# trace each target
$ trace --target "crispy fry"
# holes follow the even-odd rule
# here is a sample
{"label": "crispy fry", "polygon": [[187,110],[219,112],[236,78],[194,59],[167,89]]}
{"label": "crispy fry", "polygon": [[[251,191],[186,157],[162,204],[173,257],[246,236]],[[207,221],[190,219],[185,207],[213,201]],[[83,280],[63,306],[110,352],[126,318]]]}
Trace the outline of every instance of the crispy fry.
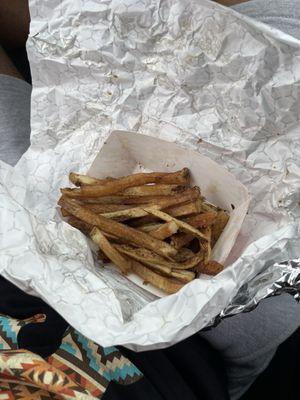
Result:
{"label": "crispy fry", "polygon": [[152,267],[158,266],[162,266],[172,269],[185,270],[194,268],[198,263],[204,259],[204,253],[200,252],[187,260],[183,262],[177,263],[179,262],[170,261],[154,253],[154,252],[144,248],[135,248],[131,246],[125,245],[114,245],[122,254],[129,256],[134,259]]}
{"label": "crispy fry", "polygon": [[67,217],[71,215],[69,212],[62,208],[60,209],[62,210],[60,210],[63,217]]}
{"label": "crispy fry", "polygon": [[[160,209],[168,207],[172,205],[187,201],[196,196],[198,196],[199,190],[196,186],[195,188],[189,189],[184,192],[167,198],[156,202],[155,205],[151,204],[151,208],[152,207],[156,209]],[[139,207],[133,208],[129,208],[124,210],[116,211],[108,213],[103,213],[102,215],[107,218],[116,219],[114,220],[123,221],[129,219],[136,218],[140,218],[144,216],[148,215],[148,213],[143,207],[148,205],[142,205]]]}
{"label": "crispy fry", "polygon": [[162,196],[171,195],[182,192],[185,190],[185,186],[181,185],[163,184],[155,184],[153,185],[143,185],[125,189],[122,193],[123,195],[136,196]]}
{"label": "crispy fry", "polygon": [[189,282],[195,279],[195,273],[191,271],[181,270],[172,270],[170,275],[179,280],[185,282]]}
{"label": "crispy fry", "polygon": [[[67,221],[70,225],[79,230],[87,236],[89,236],[91,229],[92,231],[93,225],[88,224],[77,218],[71,215],[68,219]],[[103,232],[104,235],[115,242],[123,244],[127,242],[122,241],[122,239],[112,234],[105,232]]]}
{"label": "crispy fry", "polygon": [[106,238],[97,227],[95,227],[91,230],[90,235],[91,239],[95,242],[106,256],[119,268],[122,273],[126,275],[131,269],[131,264],[129,260],[121,255],[116,249],[114,246],[112,246]]}
{"label": "crispy fry", "polygon": [[200,243],[200,245],[205,254],[204,258],[204,262],[208,262],[210,260],[211,254],[211,231],[212,233],[211,227],[207,227],[204,229],[204,233],[208,239],[206,242],[202,243]]}
{"label": "crispy fry", "polygon": [[180,232],[172,236],[171,241],[171,245],[175,247],[178,250],[185,246],[192,241],[195,237],[194,235],[190,233]]}
{"label": "crispy fry", "polygon": [[70,197],[74,198],[97,197],[105,196],[117,193],[122,191],[128,188],[149,183],[187,184],[189,180],[189,170],[185,168],[179,171],[171,173],[158,172],[148,173],[143,173],[135,174],[123,177],[107,183],[104,185],[91,185],[83,186],[77,189],[61,189],[62,193]]}
{"label": "crispy fry", "polygon": [[157,238],[158,239],[163,240],[171,236],[177,232],[178,228],[177,224],[173,221],[172,221],[161,225],[161,226],[157,228],[150,231],[149,234],[152,236]]}
{"label": "crispy fry", "polygon": [[199,213],[201,210],[201,200],[197,199],[198,200],[185,204],[184,204],[170,208],[165,209],[165,212],[174,217],[184,216],[192,214]]}
{"label": "crispy fry", "polygon": [[[106,196],[95,198],[83,198],[79,200],[85,204],[113,204],[128,205],[153,204],[159,204],[166,201],[170,200],[179,195],[178,200],[175,204],[179,204],[187,201],[191,201],[195,200],[199,197],[200,193],[199,188],[195,187],[184,190],[186,191],[178,193],[172,195],[166,196],[160,195],[150,196],[146,196],[124,195],[119,193],[115,195],[110,196]],[[191,197],[185,198],[181,198],[181,194],[184,196],[190,194]]]}
{"label": "crispy fry", "polygon": [[84,198],[80,199],[81,203],[86,204],[105,204],[126,205],[136,205],[153,203],[154,204],[160,200],[165,200],[173,196],[139,196],[123,195],[119,193],[118,194],[109,196],[105,196],[96,198]]}
{"label": "crispy fry", "polygon": [[183,220],[185,222],[196,228],[200,228],[208,226],[210,226],[214,223],[217,216],[217,212],[213,211],[209,211],[211,212],[207,212],[190,217]]}
{"label": "crispy fry", "polygon": [[[212,225],[216,219],[217,213],[213,211],[205,213],[196,215],[196,216],[185,219],[184,221],[192,226],[197,228],[201,228]],[[179,249],[185,246],[193,240],[195,236],[193,234],[181,232],[172,236],[171,241],[172,246],[173,246],[177,249]]]}
{"label": "crispy fry", "polygon": [[138,231],[121,223],[108,219],[89,210],[80,205],[76,200],[64,197],[59,200],[59,205],[78,218],[91,225],[98,227],[105,232],[110,233],[127,241],[154,251],[154,252],[168,258],[174,256],[178,251],[166,243],[152,237],[144,232]]}
{"label": "crispy fry", "polygon": [[161,227],[165,224],[167,223],[151,223],[149,224],[143,225],[138,227],[137,229],[138,229],[145,232],[150,232],[157,229]]}
{"label": "crispy fry", "polygon": [[219,238],[225,227],[229,219],[229,217],[227,213],[225,211],[221,210],[222,211],[218,211],[215,223],[212,226],[212,247],[213,247]]}
{"label": "crispy fry", "polygon": [[188,233],[191,233],[196,237],[203,240],[207,240],[206,236],[197,229],[188,224],[183,221],[177,219],[161,211],[155,209],[151,207],[146,207],[148,208],[143,208],[151,214],[159,218],[168,222],[173,221],[175,222],[180,229]]}
{"label": "crispy fry", "polygon": [[123,210],[129,209],[135,207],[131,205],[111,204],[84,204],[85,207],[94,212],[98,214],[113,212]]}
{"label": "crispy fry", "polygon": [[219,207],[212,204],[206,201],[202,203],[202,211],[205,212],[213,211],[217,212],[218,211],[222,211]]}
{"label": "crispy fry", "polygon": [[166,278],[139,263],[133,260],[132,265],[132,271],[145,281],[145,283],[149,283],[162,290],[170,294],[175,293],[184,286],[184,283],[177,280],[173,278]]}
{"label": "crispy fry", "polygon": [[[119,221],[125,221],[129,219],[139,218],[149,214],[141,207],[133,207],[135,208],[131,208],[123,210],[105,213],[100,214],[106,218],[113,219]],[[158,206],[154,206],[152,207],[159,208],[159,206]]]}
{"label": "crispy fry", "polygon": [[104,185],[109,182],[115,179],[113,178],[99,179],[90,177],[86,175],[82,175],[77,173],[71,172],[69,175],[69,179],[75,186],[92,185],[100,185],[98,184]]}
{"label": "crispy fry", "polygon": [[70,216],[67,221],[70,225],[79,230],[86,235],[89,236],[89,234],[93,226],[73,216]]}
{"label": "crispy fry", "polygon": [[[184,262],[190,259],[195,256],[195,253],[191,250],[188,248],[187,248],[184,247],[179,249],[177,255],[173,257],[176,262]],[[200,250],[200,247],[199,248]]]}
{"label": "crispy fry", "polygon": [[216,275],[224,269],[224,267],[219,263],[215,261],[211,260],[207,262],[201,262],[195,267],[195,271],[199,273],[201,273],[209,275]]}

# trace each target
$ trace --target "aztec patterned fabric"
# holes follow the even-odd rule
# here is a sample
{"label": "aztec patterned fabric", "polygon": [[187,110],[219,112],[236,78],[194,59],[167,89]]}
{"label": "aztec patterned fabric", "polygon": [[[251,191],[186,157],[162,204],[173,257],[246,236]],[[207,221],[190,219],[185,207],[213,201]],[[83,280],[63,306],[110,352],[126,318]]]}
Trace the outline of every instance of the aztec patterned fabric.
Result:
{"label": "aztec patterned fabric", "polygon": [[18,349],[18,343],[17,339],[18,333],[23,326],[29,323],[43,323],[46,315],[38,314],[26,320],[18,320],[0,315],[0,400],[45,400],[52,399],[56,400],[69,399],[87,400],[100,399],[111,380],[125,385],[133,383],[140,379],[142,375],[138,369],[114,347],[104,348],[89,340],[72,328],[68,329],[58,350],[53,354],[45,359],[36,354],[26,350]]}

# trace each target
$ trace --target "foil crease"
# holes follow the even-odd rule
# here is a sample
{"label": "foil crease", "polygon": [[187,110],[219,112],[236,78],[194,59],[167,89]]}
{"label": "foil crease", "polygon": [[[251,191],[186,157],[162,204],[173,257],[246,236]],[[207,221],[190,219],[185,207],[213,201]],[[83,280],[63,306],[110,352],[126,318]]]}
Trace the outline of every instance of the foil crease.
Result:
{"label": "foil crease", "polygon": [[268,268],[264,271],[256,276],[241,287],[237,294],[230,303],[220,314],[216,320],[243,312],[247,312],[253,310],[261,300],[269,296],[278,295],[285,292],[291,294],[300,303],[300,259],[296,259],[294,260],[290,260],[280,263],[276,263]]}

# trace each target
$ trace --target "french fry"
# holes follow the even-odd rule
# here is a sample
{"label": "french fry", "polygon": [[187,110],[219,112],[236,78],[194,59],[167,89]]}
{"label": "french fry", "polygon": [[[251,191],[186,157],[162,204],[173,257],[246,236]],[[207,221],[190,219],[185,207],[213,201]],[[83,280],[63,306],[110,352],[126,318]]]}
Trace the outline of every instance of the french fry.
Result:
{"label": "french fry", "polygon": [[[123,210],[105,213],[100,214],[106,218],[113,219],[119,221],[125,221],[129,219],[139,218],[149,214],[141,207],[134,207],[136,208],[131,208]],[[152,207],[159,208],[158,206],[154,206]]]}
{"label": "french fry", "polygon": [[188,233],[191,233],[196,237],[203,240],[207,240],[207,237],[197,229],[193,227],[185,222],[175,218],[161,211],[155,209],[151,207],[143,208],[146,209],[144,210],[155,216],[159,218],[168,222],[174,221],[180,229]]}
{"label": "french fry", "polygon": [[93,226],[73,216],[70,216],[67,221],[69,225],[70,225],[79,230],[87,236],[89,236],[89,234]]}
{"label": "french fry", "polygon": [[174,217],[180,217],[188,215],[193,214],[199,213],[201,210],[201,200],[197,199],[198,200],[185,204],[184,204],[170,208],[165,209],[165,212]]}
{"label": "french fry", "polygon": [[157,238],[158,239],[163,240],[171,236],[177,232],[178,228],[177,224],[173,221],[163,224],[157,228],[150,231],[149,234],[152,236]]}
{"label": "french fry", "polygon": [[81,203],[86,204],[104,204],[127,205],[131,205],[133,206],[143,204],[147,204],[151,203],[156,204],[157,201],[161,200],[165,200],[173,196],[139,196],[123,195],[119,193],[115,195],[92,198],[84,198],[80,199]]}
{"label": "french fry", "polygon": [[[175,261],[181,263],[179,262],[184,262],[190,259],[195,256],[195,254],[191,249],[183,247],[179,249],[177,255],[173,257]],[[199,248],[200,250],[200,247]]]}
{"label": "french fry", "polygon": [[61,208],[61,210],[60,210],[63,217],[67,217],[71,215],[70,213],[65,210],[66,209]]}
{"label": "french fry", "polygon": [[229,219],[229,217],[227,213],[224,211],[222,210],[217,212],[217,216],[215,221],[213,225],[212,226],[212,240],[211,238],[212,243],[212,247],[213,247],[219,238],[225,227]]}
{"label": "french fry", "polygon": [[137,275],[144,280],[145,283],[149,283],[158,288],[170,294],[174,293],[181,289],[184,285],[184,283],[177,280],[173,278],[164,277],[148,268],[144,266],[136,261],[132,261],[132,271]]}
{"label": "french fry", "polygon": [[195,237],[194,235],[190,233],[180,232],[172,236],[170,244],[178,250],[185,246],[192,241]]}
{"label": "french fry", "polygon": [[[197,199],[200,195],[199,188],[195,187],[184,190],[186,191],[177,193],[171,196],[171,195],[167,196],[161,195],[144,196],[126,195],[119,193],[115,195],[99,197],[95,198],[83,198],[79,200],[85,204],[112,204],[129,205],[154,204],[158,204],[172,199],[176,196],[180,195],[178,198],[177,196],[178,201],[173,204],[179,204],[188,201],[192,201]],[[185,201],[185,197],[181,198],[181,195],[186,195],[191,194]]]}
{"label": "french fry", "polygon": [[90,235],[91,239],[95,242],[106,256],[119,268],[122,273],[126,275],[131,269],[131,264],[129,260],[121,255],[116,249],[115,247],[111,245],[107,239],[96,226],[91,230]]}
{"label": "french fry", "polygon": [[103,185],[115,179],[113,178],[99,179],[90,177],[86,175],[82,175],[77,173],[71,172],[69,175],[69,179],[75,186],[92,185],[96,185],[100,184]]}
{"label": "french fry", "polygon": [[105,196],[117,193],[131,187],[152,183],[185,184],[189,183],[189,170],[185,168],[179,171],[171,173],[158,172],[148,173],[140,173],[127,176],[114,180],[103,185],[89,185],[83,186],[77,189],[63,189],[61,190],[63,194],[73,198],[98,197]]}
{"label": "french fry", "polygon": [[162,266],[172,269],[185,270],[194,268],[198,263],[204,259],[204,253],[200,252],[196,254],[191,258],[186,261],[178,263],[178,262],[167,260],[163,257],[162,257],[147,249],[139,247],[140,248],[135,248],[131,246],[125,245],[115,245],[116,249],[121,253],[126,255],[134,259],[152,267],[158,266]]}
{"label": "french fry", "polygon": [[214,276],[215,275],[216,275],[224,269],[224,267],[219,263],[215,261],[211,260],[207,262],[201,262],[195,267],[195,271],[199,273],[201,273]]}
{"label": "french fry", "polygon": [[59,205],[78,218],[89,224],[97,227],[105,232],[110,233],[116,236],[139,246],[147,248],[165,257],[169,258],[177,254],[177,250],[168,244],[153,237],[141,231],[134,229],[123,224],[94,213],[90,210],[86,209],[75,200],[63,196],[59,201]]}
{"label": "french fry", "polygon": [[[196,216],[185,219],[184,222],[185,222],[192,226],[196,228],[201,228],[209,226],[213,224],[216,218],[217,214],[216,212],[212,211],[205,213],[196,215]],[[193,234],[189,233],[180,232],[172,236],[171,241],[172,246],[173,246],[177,249],[179,249],[185,246],[193,240],[195,236]]]}
{"label": "french fry", "polygon": [[[196,197],[199,193],[199,188],[195,187],[184,192],[161,200],[156,202],[155,205],[151,204],[151,208],[152,207],[159,210],[160,209],[168,207],[175,204],[188,201]],[[123,221],[129,219],[136,218],[140,218],[145,216],[149,214],[143,207],[143,205],[139,206],[141,207],[130,208],[123,210],[100,214],[107,218],[116,219],[114,220]]]}
{"label": "french fry", "polygon": [[210,226],[214,223],[217,216],[217,212],[213,211],[209,211],[209,212],[202,213],[188,218],[183,219],[183,221],[196,228],[200,228]]}
{"label": "french fry", "polygon": [[150,232],[161,227],[165,224],[167,223],[148,223],[150,224],[143,225],[138,227],[137,229],[145,232]]}
{"label": "french fry", "polygon": [[185,282],[189,282],[195,279],[195,272],[184,270],[174,270],[174,268],[171,272],[171,276],[178,279],[179,280]]}
{"label": "french fry", "polygon": [[152,185],[145,185],[128,188],[123,191],[122,194],[126,196],[128,195],[131,196],[167,196],[182,192],[186,189],[185,186],[181,185],[163,184],[156,184]]}
{"label": "french fry", "polygon": [[99,213],[100,214],[112,212],[129,209],[135,207],[131,205],[111,204],[84,204],[85,207],[94,212],[98,214]]}
{"label": "french fry", "polygon": [[200,243],[200,245],[205,254],[204,258],[204,262],[206,262],[206,263],[210,260],[211,254],[211,231],[212,233],[211,227],[206,227],[204,231],[204,233],[208,239],[206,242],[202,243]]}

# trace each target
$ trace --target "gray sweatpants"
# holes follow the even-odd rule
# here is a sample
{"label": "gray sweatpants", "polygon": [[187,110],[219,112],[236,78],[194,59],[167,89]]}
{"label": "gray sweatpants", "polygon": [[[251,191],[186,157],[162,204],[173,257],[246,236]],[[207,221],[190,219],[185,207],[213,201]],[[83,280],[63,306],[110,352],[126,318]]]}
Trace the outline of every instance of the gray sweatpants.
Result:
{"label": "gray sweatpants", "polygon": [[[290,295],[282,295],[264,300],[256,309],[251,312],[235,316],[224,320],[214,329],[200,334],[222,353],[226,363],[229,381],[229,391],[232,400],[236,400],[243,394],[256,378],[267,366],[276,352],[277,347],[291,335],[300,325],[300,307]],[[0,159],[10,164],[14,165],[28,147],[30,142],[30,101],[31,87],[25,82],[15,78],[0,75]],[[276,27],[300,39],[300,0],[255,0],[232,7],[237,11]]]}

